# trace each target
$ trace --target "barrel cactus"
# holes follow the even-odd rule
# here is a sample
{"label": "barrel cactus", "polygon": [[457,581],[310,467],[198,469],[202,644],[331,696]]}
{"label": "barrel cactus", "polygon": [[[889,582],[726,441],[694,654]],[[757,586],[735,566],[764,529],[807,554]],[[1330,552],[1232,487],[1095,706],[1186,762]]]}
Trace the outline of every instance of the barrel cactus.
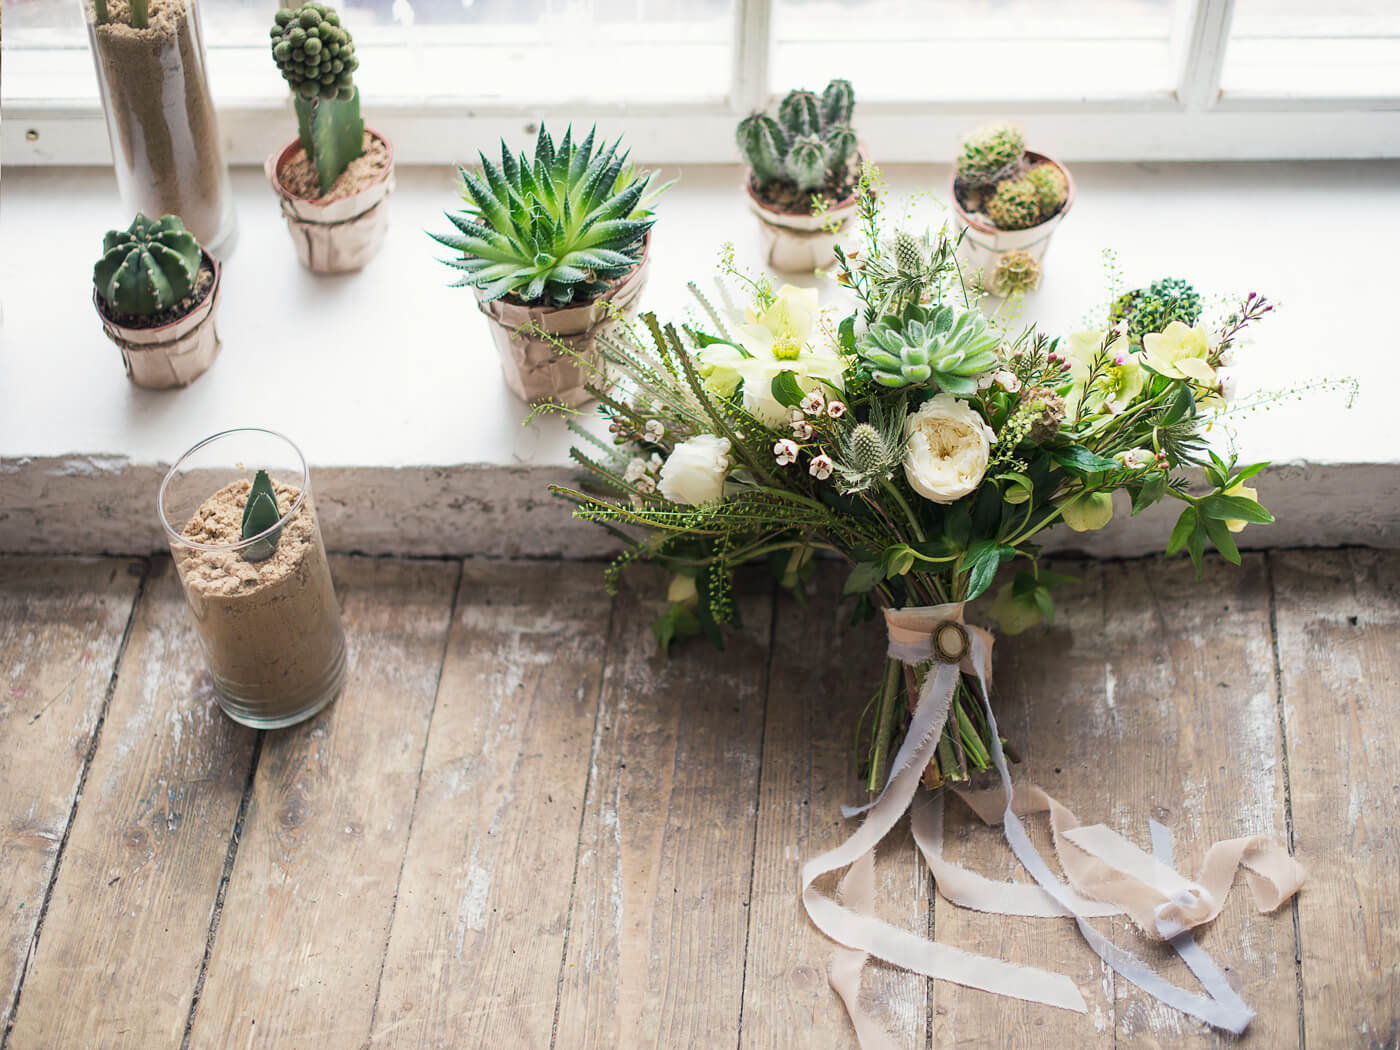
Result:
{"label": "barrel cactus", "polygon": [[1036,225],[1041,219],[1040,199],[1035,186],[1025,178],[1001,182],[986,206],[986,214],[998,228],[1004,230],[1020,230]]}
{"label": "barrel cactus", "polygon": [[517,160],[503,141],[499,167],[480,154],[481,175],[460,168],[468,212],[447,215],[457,231],[431,237],[463,255],[443,261],[465,274],[454,286],[475,286],[485,302],[509,296],[517,303],[558,307],[593,301],[639,264],[646,234],[656,220],[650,206],[666,186],[651,188],[654,172],[638,172],[619,149],[621,140],[595,152],[593,130],[580,143],[573,143],[571,127],[556,147],[546,128],[540,126],[533,162],[522,153]]}
{"label": "barrel cactus", "polygon": [[856,351],[875,382],[883,386],[895,388],[911,385],[934,385],[951,394],[966,396],[975,393],[977,377],[997,366],[997,337],[989,331],[985,317],[975,311],[956,312],[951,306],[910,306],[899,316],[884,316],[856,341]]}
{"label": "barrel cactus", "polygon": [[348,165],[363,153],[364,124],[360,114],[359,93],[352,77],[359,64],[351,35],[340,23],[340,15],[332,8],[311,1],[295,10],[278,9],[270,33],[273,59],[293,91],[301,143],[317,174],[321,195],[327,194]]}
{"label": "barrel cactus", "polygon": [[1117,297],[1110,311],[1109,324],[1115,326],[1126,322],[1126,333],[1131,343],[1140,345],[1143,335],[1162,331],[1173,321],[1180,321],[1188,326],[1195,325],[1201,315],[1202,307],[1201,297],[1192,286],[1183,280],[1164,277],[1152,283],[1148,288],[1129,291]]}
{"label": "barrel cactus", "polygon": [[998,181],[1010,173],[1024,156],[1024,138],[1020,127],[1010,123],[996,122],[981,126],[963,140],[957,162],[957,172],[960,179],[970,183],[989,183]]}
{"label": "barrel cactus", "polygon": [[104,236],[102,256],[94,268],[94,284],[100,299],[113,315],[142,317],[159,314],[177,305],[194,290],[202,262],[202,251],[198,242],[177,216],[167,215],[152,221],[139,212],[128,229],[110,231]]}
{"label": "barrel cactus", "polygon": [[789,182],[808,193],[839,184],[846,176],[857,154],[857,139],[850,123],[854,102],[853,89],[847,80],[832,80],[820,97],[811,91],[797,90],[790,92],[781,102],[776,119],[764,113],[755,113],[741,121],[736,132],[738,146],[759,187],[778,182]]}
{"label": "barrel cactus", "polygon": [[1068,181],[1062,170],[1055,163],[1043,162],[1032,167],[1024,177],[1035,189],[1039,203],[1042,220],[1050,217],[1063,206],[1068,196]]}

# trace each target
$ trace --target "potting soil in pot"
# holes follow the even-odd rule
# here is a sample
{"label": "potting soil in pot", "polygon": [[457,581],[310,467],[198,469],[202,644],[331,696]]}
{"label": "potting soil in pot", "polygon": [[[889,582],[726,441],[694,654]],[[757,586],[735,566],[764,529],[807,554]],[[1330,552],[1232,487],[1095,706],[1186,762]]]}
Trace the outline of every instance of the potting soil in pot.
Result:
{"label": "potting soil in pot", "polygon": [[795,183],[784,181],[776,181],[761,185],[752,181],[754,193],[761,202],[776,211],[791,214],[810,214],[812,197],[816,195],[823,197],[830,208],[853,197],[856,188],[859,168],[853,164],[836,184],[826,185],[815,191],[799,189]]}
{"label": "potting soil in pot", "polygon": [[303,149],[298,149],[278,172],[278,180],[286,191],[298,197],[324,204],[354,196],[384,179],[390,168],[389,152],[384,142],[366,131],[363,140],[363,153],[349,164],[333,184],[329,192],[322,196],[319,191],[320,183],[315,169]]}
{"label": "potting soil in pot", "polygon": [[112,309],[105,299],[100,299],[106,319],[124,328],[131,329],[149,329],[162,327],[183,318],[198,306],[208,295],[214,280],[214,272],[206,257],[202,260],[200,269],[190,294],[169,308],[154,314],[145,315],[123,314]]}

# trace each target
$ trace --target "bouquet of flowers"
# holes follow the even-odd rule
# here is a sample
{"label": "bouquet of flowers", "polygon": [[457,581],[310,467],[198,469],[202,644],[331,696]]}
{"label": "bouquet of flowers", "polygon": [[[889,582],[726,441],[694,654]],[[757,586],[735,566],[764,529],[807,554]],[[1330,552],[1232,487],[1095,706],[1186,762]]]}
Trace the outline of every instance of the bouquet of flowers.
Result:
{"label": "bouquet of flowers", "polygon": [[[1165,281],[1119,298],[1100,329],[1054,339],[1030,326],[1014,331],[979,309],[979,293],[962,278],[953,237],[883,231],[874,171],[864,172],[858,194],[863,247],[837,256],[837,276],[851,307],[843,318],[822,312],[816,292],[745,276],[727,259],[724,267],[749,299],[741,308],[719,309],[695,286],[695,321],[678,327],[647,314],[601,338],[590,390],[608,417],[611,442],[575,425],[585,483],[555,490],[576,505],[575,514],[612,530],[626,545],[607,578],[637,560],[657,561],[675,573],[669,607],[654,626],[661,643],[700,632],[722,646],[722,627],[734,620],[731,574],[742,563],[764,558],[784,585],[800,593],[814,572],[844,565],[845,591],[857,619],[882,611],[890,636],[889,659],[857,734],[868,789],[882,792],[853,841],[804,870],[804,897],[813,920],[838,942],[944,977],[948,961],[916,953],[811,887],[815,878],[865,856],[924,787],[964,789],[978,771],[998,769],[1010,808],[1011,785],[987,692],[990,636],[963,623],[963,605],[991,590],[1006,567],[989,612],[1011,634],[1053,614],[1052,589],[1062,578],[1040,566],[1039,534],[1059,522],[1078,532],[1103,528],[1114,515],[1113,492],[1125,490],[1133,515],[1164,499],[1183,505],[1165,550],[1186,551],[1200,572],[1208,545],[1237,564],[1236,531],[1273,520],[1248,483],[1266,465],[1223,458],[1207,446],[1206,432],[1226,403],[1219,371],[1244,330],[1273,308],[1253,292],[1215,327],[1200,323],[1201,299],[1183,282]],[[1042,882],[1055,904],[1045,914],[1081,914]],[[1059,987],[1042,998],[1069,1006],[1079,995]],[[1241,1028],[1237,1015],[1213,1023]]]}

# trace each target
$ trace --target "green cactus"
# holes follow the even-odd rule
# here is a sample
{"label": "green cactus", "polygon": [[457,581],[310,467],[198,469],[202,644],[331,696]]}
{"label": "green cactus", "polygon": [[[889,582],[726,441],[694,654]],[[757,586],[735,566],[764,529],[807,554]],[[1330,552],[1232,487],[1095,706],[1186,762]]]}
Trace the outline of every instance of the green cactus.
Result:
{"label": "green cactus", "polygon": [[312,1],[295,10],[278,9],[270,33],[273,59],[293,91],[301,144],[317,173],[321,195],[327,194],[348,165],[363,153],[364,124],[360,114],[359,93],[352,76],[359,64],[352,39],[335,10]]}
{"label": "green cactus", "polygon": [[[275,527],[281,517],[271,480],[265,470],[258,470],[246,499],[241,520],[241,540],[249,540]],[[277,528],[268,535],[243,549],[242,555],[246,561],[264,561],[275,552],[282,529]]]}
{"label": "green cactus", "polygon": [[1004,230],[1016,230],[1028,228],[1040,222],[1041,212],[1040,201],[1035,186],[1025,179],[1014,179],[999,184],[994,194],[986,206],[986,214],[998,228]]}
{"label": "green cactus", "polygon": [[755,113],[741,121],[736,131],[737,144],[759,187],[781,182],[793,183],[800,191],[813,193],[827,187],[835,187],[847,176],[858,154],[857,137],[850,124],[854,101],[853,89],[847,80],[832,80],[820,97],[811,91],[797,90],[791,92],[781,101],[776,119],[765,113]]}
{"label": "green cactus", "polygon": [[150,220],[138,213],[127,231],[108,231],[104,237],[102,258],[94,266],[94,282],[98,295],[112,313],[127,316],[148,316],[158,314],[176,305],[193,291],[202,263],[202,251],[198,242],[177,216],[167,215],[158,220]]}
{"label": "green cactus", "polygon": [[1139,289],[1123,293],[1113,302],[1109,319],[1110,326],[1115,326],[1126,320],[1128,337],[1131,343],[1140,345],[1143,335],[1162,331],[1173,321],[1180,321],[1188,325],[1195,325],[1202,312],[1202,298],[1191,285],[1180,279],[1164,278],[1153,282],[1147,289]]}
{"label": "green cactus", "polygon": [[998,341],[981,313],[971,310],[958,313],[950,306],[925,307],[911,306],[899,316],[884,316],[856,341],[856,350],[876,384],[894,388],[910,385],[933,385],[954,395],[969,396],[976,392],[976,378],[995,367],[998,360],[994,352]]}
{"label": "green cactus", "polygon": [[1024,142],[1022,130],[1014,124],[999,122],[983,125],[963,140],[957,162],[957,171],[960,178],[971,183],[997,182],[1020,162],[1024,154]]}
{"label": "green cactus", "polygon": [[1032,167],[1025,177],[1035,189],[1039,203],[1042,220],[1050,217],[1064,205],[1068,195],[1068,182],[1064,173],[1055,163],[1043,162]]}

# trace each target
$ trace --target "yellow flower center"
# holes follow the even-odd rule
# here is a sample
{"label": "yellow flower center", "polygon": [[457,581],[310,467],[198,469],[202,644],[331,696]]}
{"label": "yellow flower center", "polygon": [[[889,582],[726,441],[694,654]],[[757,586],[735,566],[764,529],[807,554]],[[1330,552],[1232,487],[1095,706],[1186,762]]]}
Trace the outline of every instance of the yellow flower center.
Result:
{"label": "yellow flower center", "polygon": [[772,353],[775,360],[782,361],[793,361],[799,358],[803,344],[789,334],[776,337],[772,346]]}

